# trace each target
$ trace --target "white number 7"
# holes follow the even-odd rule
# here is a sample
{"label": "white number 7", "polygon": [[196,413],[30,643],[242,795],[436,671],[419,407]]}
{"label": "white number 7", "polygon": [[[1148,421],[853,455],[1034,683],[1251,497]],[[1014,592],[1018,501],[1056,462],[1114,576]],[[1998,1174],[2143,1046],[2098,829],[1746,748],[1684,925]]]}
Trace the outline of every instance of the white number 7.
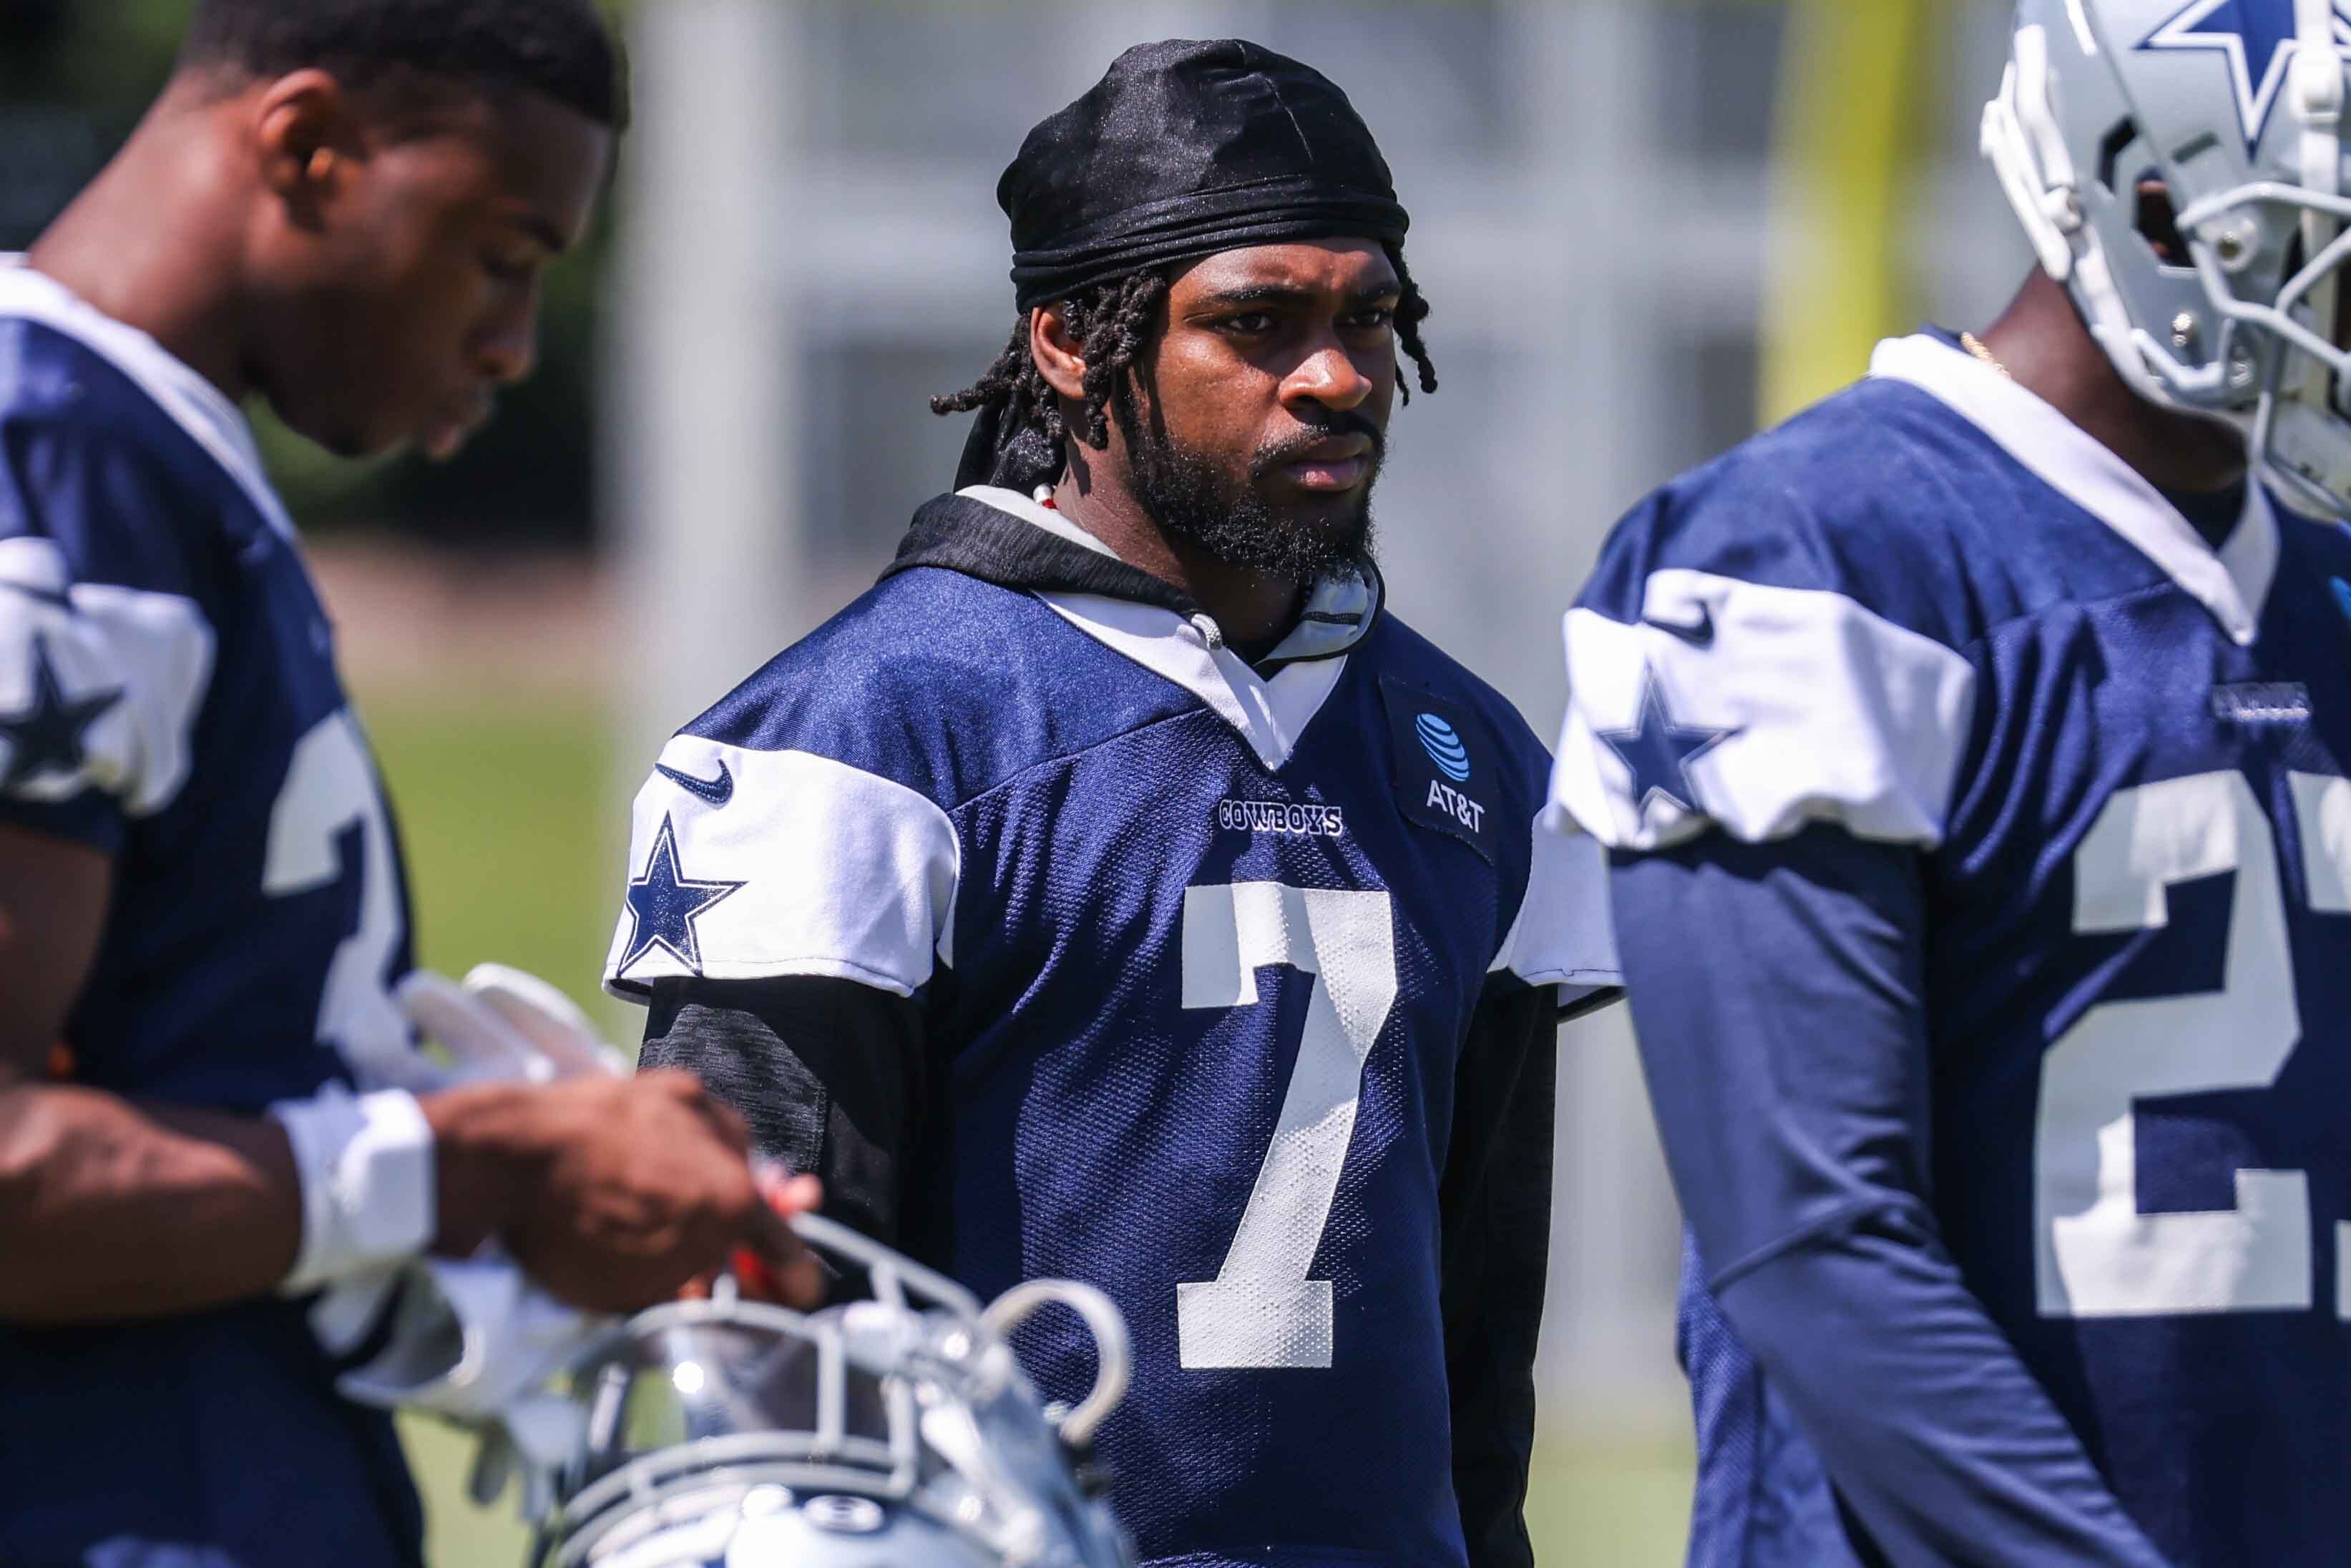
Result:
{"label": "white number 7", "polygon": [[1332,1208],[1356,1121],[1364,1064],[1397,994],[1392,896],[1385,892],[1300,889],[1271,883],[1188,888],[1184,911],[1181,997],[1186,1009],[1256,1005],[1257,968],[1283,964],[1318,978],[1309,1000],[1298,1056],[1272,1140],[1226,1260],[1214,1281],[1177,1284],[1180,1362],[1186,1368],[1330,1367],[1332,1364],[1332,1282],[1307,1278]]}

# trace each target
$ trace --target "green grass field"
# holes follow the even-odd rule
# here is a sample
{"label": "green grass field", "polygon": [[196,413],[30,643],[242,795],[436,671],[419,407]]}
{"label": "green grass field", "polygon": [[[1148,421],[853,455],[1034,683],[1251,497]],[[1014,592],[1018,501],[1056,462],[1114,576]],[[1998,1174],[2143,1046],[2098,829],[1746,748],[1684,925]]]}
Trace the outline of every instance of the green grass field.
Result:
{"label": "green grass field", "polygon": [[[404,694],[361,701],[401,819],[416,897],[421,962],[453,975],[493,957],[541,974],[593,1007],[598,969],[618,906],[622,869],[606,794],[613,765],[593,709],[574,703],[447,706]],[[1624,1444],[1582,1435],[1550,1438],[1539,1448],[1528,1513],[1541,1562],[1548,1565],[1666,1568],[1679,1562],[1690,1479],[1687,1452],[1652,1442]],[[528,1537],[513,1519],[511,1496],[491,1511],[475,1510],[463,1495],[469,1448],[444,1427],[412,1421],[404,1427],[428,1507],[434,1568],[511,1568],[524,1560]],[[599,1009],[620,1028],[634,1021],[629,1010]]]}

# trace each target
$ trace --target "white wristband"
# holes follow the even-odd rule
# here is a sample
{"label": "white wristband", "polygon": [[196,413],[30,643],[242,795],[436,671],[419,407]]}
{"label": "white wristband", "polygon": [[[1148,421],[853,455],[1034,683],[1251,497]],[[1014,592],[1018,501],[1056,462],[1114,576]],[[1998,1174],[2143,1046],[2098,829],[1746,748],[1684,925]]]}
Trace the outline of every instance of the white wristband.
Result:
{"label": "white wristband", "polygon": [[278,1290],[287,1295],[302,1294],[356,1273],[416,1256],[430,1243],[437,1225],[433,1134],[415,1098],[404,1091],[387,1091],[357,1097],[331,1084],[314,1099],[272,1105],[269,1113],[287,1132],[300,1180],[304,1228],[298,1261]]}

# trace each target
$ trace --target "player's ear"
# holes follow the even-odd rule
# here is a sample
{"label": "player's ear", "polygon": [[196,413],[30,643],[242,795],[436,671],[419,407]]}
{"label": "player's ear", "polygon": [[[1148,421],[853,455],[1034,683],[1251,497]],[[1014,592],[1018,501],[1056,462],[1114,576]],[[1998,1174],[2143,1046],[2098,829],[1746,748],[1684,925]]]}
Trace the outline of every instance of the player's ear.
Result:
{"label": "player's ear", "polygon": [[324,204],[349,177],[360,148],[350,95],[331,74],[308,68],[275,80],[263,93],[254,112],[254,136],[263,182],[284,203],[295,223],[313,227]]}
{"label": "player's ear", "polygon": [[1081,345],[1070,332],[1062,304],[1057,302],[1033,308],[1030,318],[1030,352],[1042,378],[1061,398],[1082,401],[1085,366]]}

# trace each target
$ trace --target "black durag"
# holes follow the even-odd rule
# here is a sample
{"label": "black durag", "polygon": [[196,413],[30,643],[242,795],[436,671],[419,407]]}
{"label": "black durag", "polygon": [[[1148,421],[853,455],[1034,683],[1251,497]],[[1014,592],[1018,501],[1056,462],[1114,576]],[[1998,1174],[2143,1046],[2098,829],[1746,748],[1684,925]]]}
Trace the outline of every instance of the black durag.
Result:
{"label": "black durag", "polygon": [[[1310,67],[1245,40],[1171,40],[1139,46],[1120,56],[1095,88],[1033,129],[998,185],[998,201],[1011,222],[1017,306],[1023,312],[1109,280],[1241,246],[1347,235],[1400,247],[1409,223],[1371,131],[1339,88]],[[1057,477],[1063,459],[1039,438],[1004,434],[997,410],[983,410],[964,452],[957,486],[993,482],[1024,489]]]}

